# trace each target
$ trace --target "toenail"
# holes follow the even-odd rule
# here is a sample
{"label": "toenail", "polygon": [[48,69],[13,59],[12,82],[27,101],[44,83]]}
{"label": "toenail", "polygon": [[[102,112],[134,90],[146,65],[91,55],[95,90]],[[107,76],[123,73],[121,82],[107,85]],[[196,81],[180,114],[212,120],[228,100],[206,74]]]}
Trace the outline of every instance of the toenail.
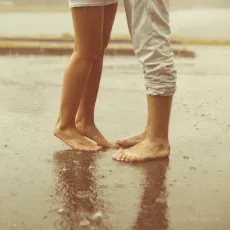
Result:
{"label": "toenail", "polygon": [[124,161],[126,156],[124,155],[123,157],[122,155],[122,159],[121,157],[122,161]]}

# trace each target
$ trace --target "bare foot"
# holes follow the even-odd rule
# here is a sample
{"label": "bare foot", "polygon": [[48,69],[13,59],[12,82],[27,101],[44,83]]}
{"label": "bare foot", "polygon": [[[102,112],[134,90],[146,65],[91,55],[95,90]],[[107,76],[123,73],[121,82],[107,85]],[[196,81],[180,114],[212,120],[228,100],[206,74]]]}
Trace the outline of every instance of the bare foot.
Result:
{"label": "bare foot", "polygon": [[113,159],[117,161],[132,162],[140,162],[149,160],[153,160],[159,158],[164,158],[169,156],[170,152],[170,146],[168,142],[166,141],[152,141],[146,138],[144,141],[128,149],[118,151],[113,157]]}
{"label": "bare foot", "polygon": [[71,127],[71,128],[60,129],[59,125],[56,125],[54,132],[54,135],[70,147],[74,149],[74,150],[85,151],[96,151],[101,149],[101,147],[95,145],[83,137],[74,126],[74,128]]}
{"label": "bare foot", "polygon": [[119,148],[119,145],[108,141],[100,132],[95,125],[87,125],[81,122],[76,122],[76,127],[77,129],[81,134],[82,135],[94,141],[100,146],[104,147],[105,148]]}
{"label": "bare foot", "polygon": [[144,132],[136,136],[131,137],[121,140],[117,140],[115,143],[122,147],[127,148],[134,146],[140,143],[145,140],[147,133],[147,131],[144,131]]}

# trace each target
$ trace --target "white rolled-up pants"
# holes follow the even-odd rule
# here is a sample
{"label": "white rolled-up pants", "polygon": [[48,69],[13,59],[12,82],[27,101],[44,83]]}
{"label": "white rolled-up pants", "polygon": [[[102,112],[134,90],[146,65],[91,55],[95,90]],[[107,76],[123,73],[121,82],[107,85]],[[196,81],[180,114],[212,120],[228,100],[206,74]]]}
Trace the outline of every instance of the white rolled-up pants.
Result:
{"label": "white rolled-up pants", "polygon": [[172,96],[176,90],[176,78],[177,73],[175,68],[174,57],[169,39],[170,37],[171,31],[169,23],[169,0],[124,0],[127,19],[129,29],[136,57],[143,66],[146,90],[147,95],[151,95]]}

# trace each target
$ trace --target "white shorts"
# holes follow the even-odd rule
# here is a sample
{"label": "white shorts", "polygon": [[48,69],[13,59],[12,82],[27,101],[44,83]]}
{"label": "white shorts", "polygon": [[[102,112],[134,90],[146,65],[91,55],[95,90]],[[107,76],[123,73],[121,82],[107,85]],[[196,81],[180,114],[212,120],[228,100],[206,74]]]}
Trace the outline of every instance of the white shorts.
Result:
{"label": "white shorts", "polygon": [[69,1],[69,5],[71,8],[74,7],[92,6],[100,6],[107,5],[111,4],[116,3],[119,1],[117,0],[67,0]]}

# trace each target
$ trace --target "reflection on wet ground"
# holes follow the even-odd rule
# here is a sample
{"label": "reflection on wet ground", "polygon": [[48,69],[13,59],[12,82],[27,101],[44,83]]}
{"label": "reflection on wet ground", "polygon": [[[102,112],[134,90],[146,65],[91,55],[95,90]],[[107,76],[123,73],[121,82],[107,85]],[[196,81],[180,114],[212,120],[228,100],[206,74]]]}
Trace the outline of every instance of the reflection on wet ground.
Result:
{"label": "reflection on wet ground", "polygon": [[58,183],[56,184],[57,196],[60,196],[63,201],[63,208],[59,209],[61,216],[59,223],[61,229],[74,229],[87,226],[91,224],[97,225],[97,229],[101,229],[101,223],[95,222],[101,218],[100,205],[98,201],[97,193],[95,185],[96,182],[95,177],[93,172],[95,160],[92,155],[82,153],[82,154],[71,151],[64,151],[55,153],[55,160],[57,167],[56,171],[58,178]]}
{"label": "reflection on wet ground", "polygon": [[[57,229],[99,229],[116,229],[116,227],[111,225],[109,215],[110,212],[113,208],[113,206],[108,207],[103,203],[106,199],[104,190],[109,189],[107,184],[97,184],[98,182],[96,173],[97,169],[97,162],[98,154],[92,155],[81,153],[77,153],[73,151],[63,151],[55,153],[56,172],[58,177],[58,182],[55,187],[57,191],[56,196],[61,198],[63,205],[58,211],[60,214],[60,218],[56,224]],[[138,192],[142,193],[140,204],[136,211],[137,217],[130,229],[134,229],[138,230],[143,229],[168,229],[167,192],[165,183],[168,164],[168,159],[156,161],[153,165],[151,162],[139,165],[132,165],[133,169],[137,168],[142,171],[143,177],[138,186]],[[135,198],[131,192],[126,198],[130,200],[135,199]],[[113,197],[113,202],[119,201],[119,197]],[[127,184],[119,184],[119,187],[127,186]],[[132,188],[131,180],[129,183]],[[113,172],[110,169],[110,174]],[[131,212],[135,210],[130,210]]]}

